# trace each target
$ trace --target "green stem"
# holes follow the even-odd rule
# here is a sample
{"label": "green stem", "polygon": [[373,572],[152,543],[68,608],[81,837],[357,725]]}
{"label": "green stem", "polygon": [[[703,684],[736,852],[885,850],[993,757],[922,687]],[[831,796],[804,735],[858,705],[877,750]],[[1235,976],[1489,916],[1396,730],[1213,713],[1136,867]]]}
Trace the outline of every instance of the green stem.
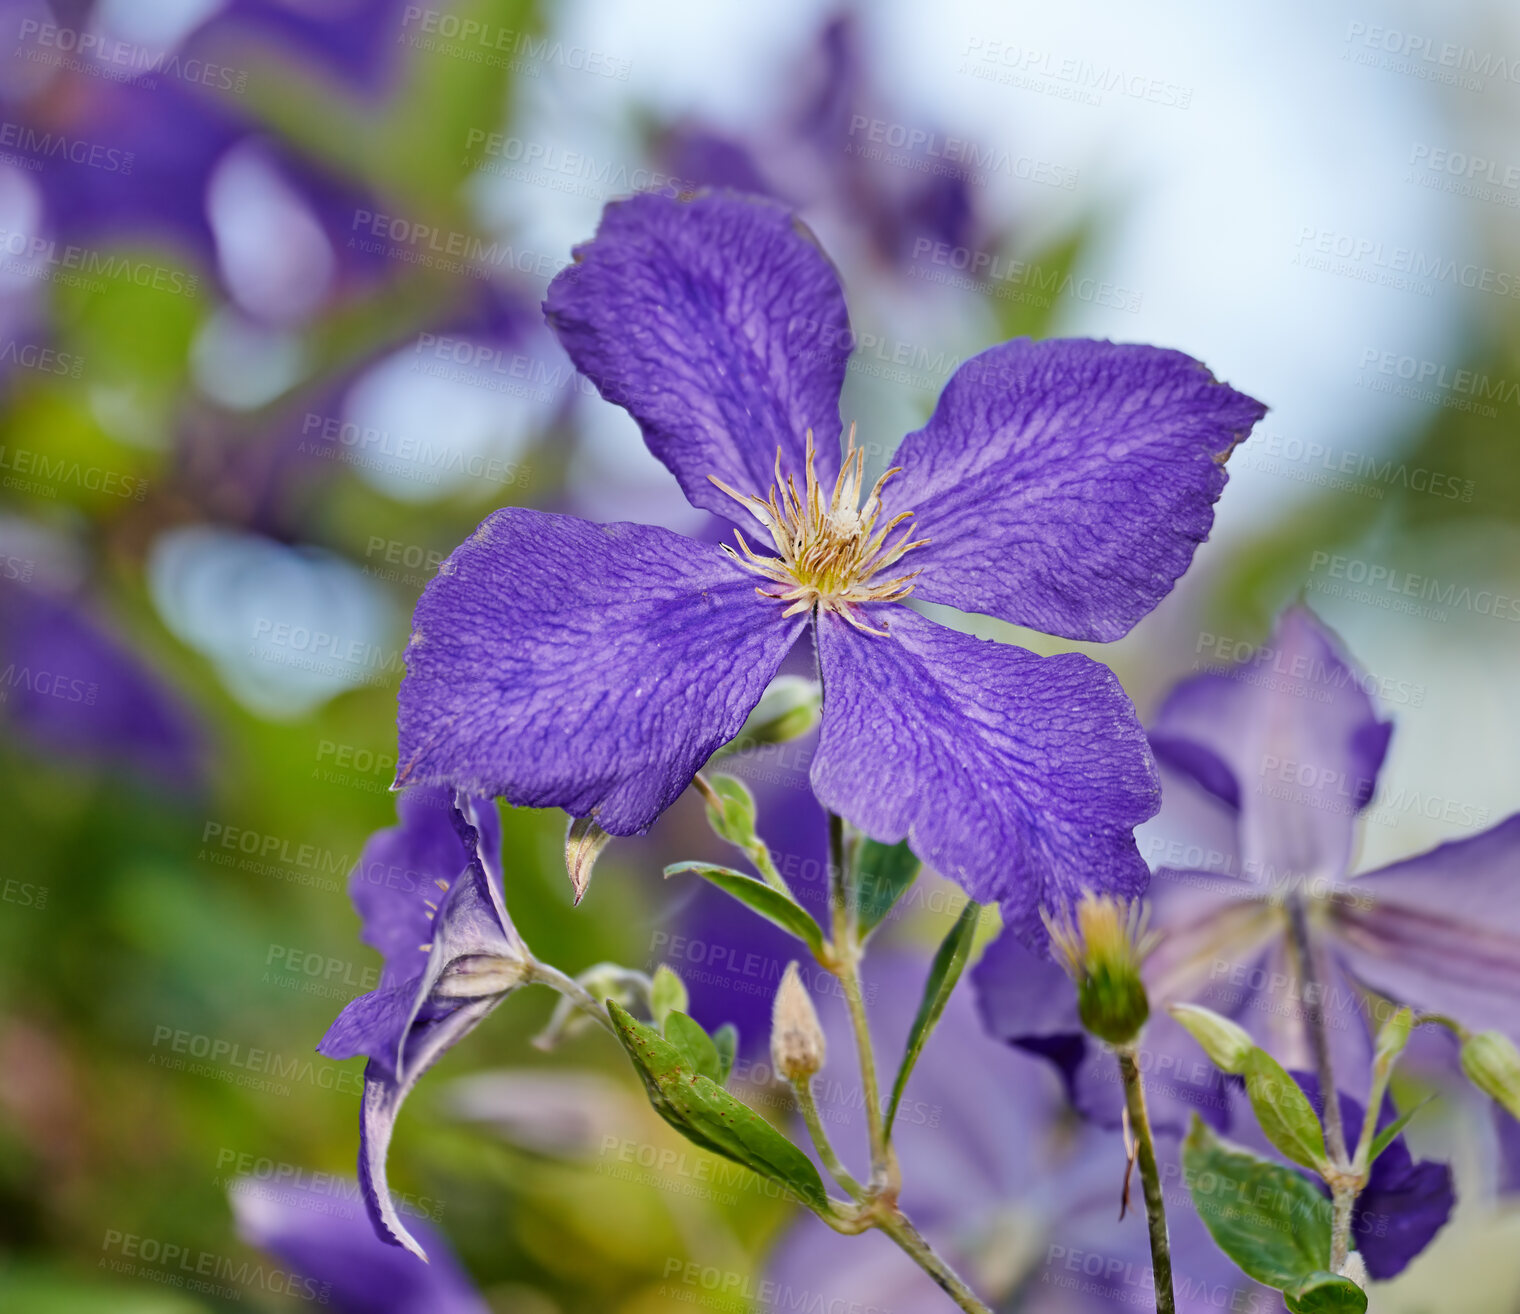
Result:
{"label": "green stem", "polygon": [[610,1034],[617,1035],[604,1005],[598,1001],[578,982],[562,971],[548,964],[534,960],[528,970],[527,982],[550,986],[558,992],[584,1014],[596,1021]]}
{"label": "green stem", "polygon": [[1148,1222],[1157,1314],[1175,1314],[1172,1268],[1163,1192],[1138,1058],[1131,1047],[1116,1049],[1142,1184]]}
{"label": "green stem", "polygon": [[854,905],[847,872],[843,818],[831,813],[829,817],[830,858],[830,898],[832,925],[831,972],[840,982],[848,1009],[860,1066],[871,1155],[873,1188],[879,1190],[896,1176],[887,1144],[878,1077],[859,971],[860,950]]}
{"label": "green stem", "polygon": [[902,1213],[894,1208],[878,1220],[877,1226],[911,1257],[960,1308],[973,1314],[992,1314],[990,1307],[983,1303],[950,1266],[936,1254],[925,1239]]}
{"label": "green stem", "polygon": [[1353,1209],[1359,1190],[1354,1184],[1342,1183],[1332,1187],[1331,1271],[1338,1274],[1343,1271],[1349,1254]]}
{"label": "green stem", "polygon": [[791,1084],[806,1127],[822,1162],[835,1181],[858,1202],[864,1200],[866,1193],[845,1167],[834,1149],[822,1121],[812,1089],[810,1081],[798,1079]]}

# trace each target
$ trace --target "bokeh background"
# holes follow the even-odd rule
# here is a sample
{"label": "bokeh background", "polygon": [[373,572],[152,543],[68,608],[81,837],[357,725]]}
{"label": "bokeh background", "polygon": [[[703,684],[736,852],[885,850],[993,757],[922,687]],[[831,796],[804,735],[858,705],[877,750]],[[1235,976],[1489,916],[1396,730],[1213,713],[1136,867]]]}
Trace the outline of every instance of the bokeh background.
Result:
{"label": "bokeh background", "polygon": [[[956,362],[1012,334],[1103,336],[1180,347],[1273,409],[1231,464],[1215,533],[1176,592],[1125,641],[1101,649],[1146,715],[1180,676],[1261,643],[1281,606],[1302,595],[1362,659],[1398,724],[1361,858],[1380,863],[1477,831],[1520,806],[1520,11],[1505,3],[1205,5],[878,3],[852,14],[801,0],[760,5],[472,0],[5,0],[0,10],[0,1309],[55,1312],[301,1308],[258,1274],[228,1205],[231,1182],[304,1183],[353,1209],[333,1180],[353,1173],[359,1069],[311,1053],[332,1015],[377,978],[344,888],[365,837],[393,819],[394,709],[410,610],[437,563],[493,508],[514,503],[716,534],[642,447],[631,421],[576,379],[537,311],[546,283],[615,195],[713,184],[768,191],[797,205],[843,271],[858,338],[844,407],[877,462],[925,416]],[[712,1183],[697,1151],[645,1163],[679,1142],[649,1113],[620,1054],[592,1035],[545,1056],[529,1046],[553,1000],[532,991],[511,1000],[427,1080],[401,1116],[391,1173],[407,1207],[441,1227],[493,1309],[536,1314],[771,1308],[746,1285],[714,1290],[687,1269],[757,1276],[790,1213],[766,1192]],[[571,909],[558,815],[507,811],[508,904],[538,955],[574,972],[604,960],[682,970],[703,1021],[738,1020],[748,1054],[761,1057],[776,943],[658,872],[668,860],[727,855],[686,800],[645,839],[611,848],[582,907]],[[1520,1216],[1484,1194],[1486,1141],[1460,1114],[1434,1112],[1414,1139],[1455,1159],[1464,1193],[1455,1221],[1375,1307],[1393,1311],[1512,1311],[1520,1306]],[[790,876],[822,880],[802,742],[745,765]],[[907,953],[942,936],[956,897],[926,877],[926,895],[889,935]],[[219,1258],[214,1290],[190,1291],[128,1236]],[[988,623],[979,630],[1055,652],[1052,641]]]}

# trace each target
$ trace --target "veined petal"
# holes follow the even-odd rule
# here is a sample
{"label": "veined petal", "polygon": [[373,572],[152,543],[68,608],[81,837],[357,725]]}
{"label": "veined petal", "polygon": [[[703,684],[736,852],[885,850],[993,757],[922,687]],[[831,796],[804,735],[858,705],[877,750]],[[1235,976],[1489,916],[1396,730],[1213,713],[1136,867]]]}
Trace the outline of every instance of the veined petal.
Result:
{"label": "veined petal", "polygon": [[913,510],[915,532],[930,541],[912,557],[923,572],[915,586],[916,596],[1074,639],[1111,640],[1123,636],[1170,591],[1212,526],[1213,506],[1226,483],[1224,460],[1266,411],[1264,405],[1216,381],[1201,363],[1177,351],[1098,341],[1017,339],[992,348],[963,364],[952,376],[926,426],[904,438],[893,463],[904,471],[882,496],[890,511]]}
{"label": "veined petal", "polygon": [[1416,857],[1355,878],[1331,906],[1336,949],[1353,976],[1385,996],[1427,1012],[1449,1013],[1471,1030],[1498,1029],[1520,1037],[1520,889],[1520,813],[1475,837],[1445,844]]}
{"label": "veined petal", "polygon": [[821,737],[811,776],[819,800],[879,841],[908,840],[919,857],[980,901],[999,901],[1007,919],[1033,942],[1044,942],[1037,909],[1065,907],[1087,888],[1135,896],[1149,879],[1130,830],[1155,812],[1161,799],[1156,772],[1132,706],[1111,670],[1077,653],[1044,658],[1018,647],[966,636],[934,623],[903,606],[864,608],[872,628],[891,630],[886,636],[863,633],[832,612],[820,614],[817,631],[824,692]]}
{"label": "veined petal", "polygon": [[1239,808],[1244,873],[1261,885],[1282,885],[1307,877],[1336,883],[1345,875],[1352,851],[1355,816],[1372,797],[1392,726],[1379,720],[1360,671],[1342,650],[1337,639],[1306,606],[1296,605],[1285,610],[1267,643],[1249,661],[1227,671],[1207,673],[1182,682],[1164,702],[1150,734],[1158,759],[1186,774],[1223,801]]}
{"label": "veined petal", "polygon": [[706,192],[688,200],[644,194],[606,206],[596,237],[575,250],[576,263],[555,276],[544,304],[548,320],[577,367],[595,383],[604,398],[624,406],[639,424],[649,448],[675,475],[689,499],[697,506],[733,519],[737,505],[708,479],[714,475],[744,495],[763,495],[770,486],[779,449],[783,470],[801,478],[806,432],[814,431],[819,476],[830,486],[839,468],[839,398],[851,345],[846,305],[837,274],[812,235],[788,208],[759,197]]}
{"label": "veined petal", "polygon": [[400,782],[451,783],[476,794],[504,797],[515,805],[560,807],[618,836],[642,832],[682,792],[712,752],[738,732],[806,620],[783,617],[783,604],[756,596],[755,583],[715,549],[662,529],[630,524],[602,524],[510,507],[492,515],[444,564],[419,601],[399,700]]}

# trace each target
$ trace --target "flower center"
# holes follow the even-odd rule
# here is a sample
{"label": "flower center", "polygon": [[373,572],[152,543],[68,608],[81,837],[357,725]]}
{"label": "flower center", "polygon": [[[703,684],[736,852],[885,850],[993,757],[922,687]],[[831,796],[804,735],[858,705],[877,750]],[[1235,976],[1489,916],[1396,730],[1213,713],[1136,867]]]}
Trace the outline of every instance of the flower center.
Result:
{"label": "flower center", "polygon": [[913,529],[905,529],[894,543],[887,543],[894,529],[913,516],[911,511],[901,512],[879,527],[881,489],[900,467],[882,474],[861,504],[864,452],[855,446],[855,430],[852,424],[843,463],[831,495],[826,499],[815,473],[815,451],[811,429],[806,435],[805,482],[800,494],[792,474],[783,478],[778,448],[774,481],[766,498],[739,493],[714,476],[708,476],[716,486],[748,509],[771,535],[778,556],[756,554],[737,530],[738,549],[724,543],[723,548],[741,567],[772,582],[777,588],[756,587],[759,594],[788,603],[787,617],[817,607],[836,613],[862,632],[881,635],[886,631],[872,628],[855,609],[862,603],[899,601],[911,593],[917,571],[883,579],[883,572],[911,549],[928,544],[928,538],[911,541]]}

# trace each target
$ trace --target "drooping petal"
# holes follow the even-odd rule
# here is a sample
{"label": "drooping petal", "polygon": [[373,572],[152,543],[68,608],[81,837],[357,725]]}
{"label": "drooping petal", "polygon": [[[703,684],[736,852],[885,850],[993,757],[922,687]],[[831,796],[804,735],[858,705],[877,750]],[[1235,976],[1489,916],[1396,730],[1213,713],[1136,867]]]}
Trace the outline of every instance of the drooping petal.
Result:
{"label": "drooping petal", "polygon": [[837,274],[811,234],[787,207],[758,197],[714,192],[680,200],[647,193],[607,205],[594,240],[577,248],[575,262],[552,281],[544,305],[550,323],[577,367],[595,383],[604,398],[624,406],[638,423],[652,452],[669,467],[694,505],[734,519],[738,505],[708,480],[714,475],[744,495],[763,495],[770,486],[779,449],[783,471],[802,479],[806,432],[815,434],[820,478],[830,487],[839,465],[839,396],[851,347],[847,310]]}
{"label": "drooping petal", "polygon": [[1520,1015],[1515,1002],[1520,996],[1520,813],[1471,838],[1447,843],[1426,853],[1355,878],[1332,903],[1337,952],[1355,977],[1385,996],[1424,1011],[1447,1013],[1472,1030],[1496,1028],[1520,1037]]}
{"label": "drooping petal", "polygon": [[1306,606],[1296,605],[1284,611],[1267,644],[1240,666],[1186,680],[1173,691],[1157,716],[1150,738],[1159,759],[1191,776],[1209,792],[1240,809],[1242,859],[1248,875],[1260,884],[1276,886],[1306,878],[1336,883],[1344,877],[1352,850],[1355,815],[1371,800],[1392,725],[1379,719],[1360,672],[1335,637]]}
{"label": "drooping petal", "polygon": [[922,570],[917,596],[1074,639],[1111,640],[1122,636],[1170,591],[1211,529],[1214,504],[1226,483],[1224,460],[1266,411],[1264,405],[1216,381],[1201,363],[1177,351],[1097,341],[1017,339],[989,349],[961,366],[951,378],[927,426],[905,437],[894,461],[904,472],[883,497],[890,510],[914,510],[915,533],[931,540],[911,558]]}
{"label": "drooping petal", "polygon": [[426,1264],[379,1240],[364,1213],[349,1204],[352,1183],[343,1184],[345,1190],[323,1190],[308,1182],[267,1183],[254,1178],[242,1178],[229,1191],[239,1234],[246,1243],[270,1253],[311,1284],[311,1301],[340,1314],[489,1314],[488,1307],[437,1229],[421,1218],[410,1224],[432,1254]]}
{"label": "drooping petal", "polygon": [[1132,707],[1112,671],[1079,653],[1043,658],[1023,649],[959,634],[898,605],[867,608],[873,628],[891,627],[886,637],[862,633],[834,613],[821,613],[817,628],[824,697],[820,742],[811,777],[819,800],[874,838],[891,843],[907,838],[919,857],[980,901],[1000,901],[1006,919],[1035,943],[1043,937],[1037,909],[1065,907],[1087,888],[1135,896],[1149,877],[1130,830],[1155,812],[1160,800],[1156,773]]}
{"label": "drooping petal", "polygon": [[642,832],[682,792],[711,753],[738,732],[806,620],[782,618],[782,604],[757,597],[753,581],[713,548],[659,528],[629,524],[604,525],[510,507],[492,515],[444,564],[419,601],[400,695],[398,783],[451,783],[475,794],[504,797],[515,805],[560,807],[618,836]]}

